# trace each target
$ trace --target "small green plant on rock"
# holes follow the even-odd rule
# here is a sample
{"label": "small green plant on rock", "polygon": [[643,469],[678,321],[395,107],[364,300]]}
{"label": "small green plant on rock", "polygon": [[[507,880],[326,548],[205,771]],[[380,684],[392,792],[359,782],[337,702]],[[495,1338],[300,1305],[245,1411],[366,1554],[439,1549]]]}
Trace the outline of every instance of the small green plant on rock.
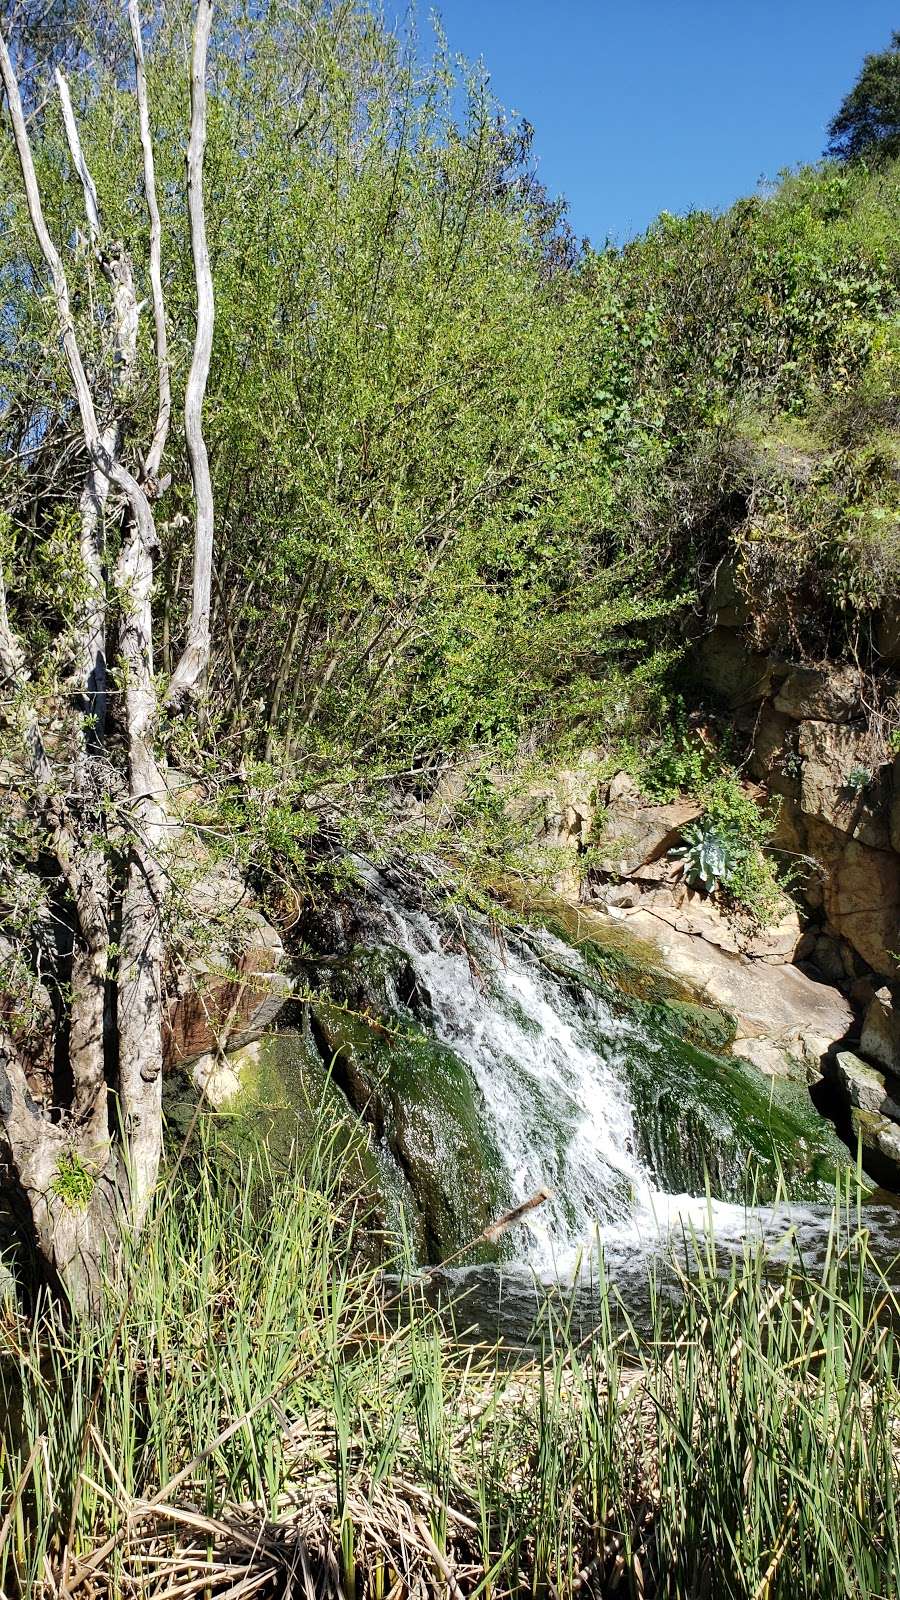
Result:
{"label": "small green plant on rock", "polygon": [[866,766],[857,765],[849,772],[846,782],[846,787],[855,795],[861,795],[873,783],[873,773]]}
{"label": "small green plant on rock", "polygon": [[720,892],[734,910],[756,927],[775,922],[784,905],[784,889],[774,863],[765,851],[775,821],[770,808],[761,808],[733,770],[726,770],[707,780],[699,794],[704,809],[700,819],[683,830],[684,843],[671,854],[685,863],[685,876],[689,884],[702,888],[708,894]]}
{"label": "small green plant on rock", "polygon": [[721,887],[727,888],[736,876],[738,862],[735,850],[728,838],[716,825],[702,821],[687,825],[684,831],[684,844],[672,851],[673,857],[684,862],[684,877],[690,885],[700,887],[710,895]]}
{"label": "small green plant on rock", "polygon": [[51,1185],[53,1191],[71,1211],[84,1211],[90,1202],[95,1186],[95,1179],[74,1150],[67,1150],[61,1155],[57,1164],[56,1174]]}

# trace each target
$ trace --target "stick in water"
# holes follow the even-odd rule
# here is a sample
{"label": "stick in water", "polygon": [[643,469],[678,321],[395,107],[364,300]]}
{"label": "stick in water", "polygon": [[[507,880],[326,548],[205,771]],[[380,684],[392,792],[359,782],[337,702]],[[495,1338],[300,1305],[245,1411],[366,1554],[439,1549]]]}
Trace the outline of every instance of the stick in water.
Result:
{"label": "stick in water", "polygon": [[551,1191],[546,1188],[541,1188],[524,1201],[504,1214],[495,1222],[486,1228],[476,1243],[484,1242],[493,1243],[510,1227],[531,1211],[536,1209],[551,1198]]}
{"label": "stick in water", "polygon": [[502,1215],[479,1235],[469,1241],[456,1252],[438,1265],[423,1269],[422,1276],[429,1277],[441,1273],[444,1267],[451,1265],[470,1250],[483,1243],[494,1243],[511,1226],[552,1197],[552,1191],[546,1188],[541,1188],[523,1202]]}

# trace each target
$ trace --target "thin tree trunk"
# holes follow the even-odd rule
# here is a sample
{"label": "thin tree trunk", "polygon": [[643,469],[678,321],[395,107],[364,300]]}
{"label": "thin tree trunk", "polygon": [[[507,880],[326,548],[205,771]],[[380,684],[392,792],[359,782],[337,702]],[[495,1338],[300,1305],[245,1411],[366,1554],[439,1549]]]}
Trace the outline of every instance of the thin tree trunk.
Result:
{"label": "thin tree trunk", "polygon": [[135,519],[122,552],[118,575],[119,590],[125,604],[119,646],[126,677],[125,703],[128,738],[130,847],[127,880],[122,906],[117,1004],[119,1051],[119,1093],[128,1158],[127,1178],[132,1229],[140,1231],[157,1177],[162,1141],[161,1096],[162,1072],[162,973],[163,945],[161,919],[164,874],[161,861],[166,829],[165,788],[152,748],[152,734],[157,708],[153,678],[152,613],[153,553]]}

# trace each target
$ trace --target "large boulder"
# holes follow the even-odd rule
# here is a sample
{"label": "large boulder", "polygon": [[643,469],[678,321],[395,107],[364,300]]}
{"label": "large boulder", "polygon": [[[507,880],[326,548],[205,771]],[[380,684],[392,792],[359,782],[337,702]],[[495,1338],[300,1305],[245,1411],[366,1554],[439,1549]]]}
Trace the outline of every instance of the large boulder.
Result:
{"label": "large boulder", "polygon": [[877,974],[892,978],[898,971],[897,953],[900,948],[900,857],[892,850],[875,849],[811,815],[807,821],[806,847],[822,866],[821,889],[822,899],[829,923],[858,953]]}
{"label": "large boulder", "polygon": [[291,992],[290,981],[281,970],[285,952],[279,934],[254,904],[245,882],[215,867],[188,889],[191,911],[197,925],[208,930],[206,943],[199,937],[185,965],[170,977],[170,1004],[164,1027],[164,1054],[167,1064],[193,1061],[202,1056],[240,1048],[260,1036],[271,1025]]}
{"label": "large boulder", "polygon": [[676,930],[724,951],[777,965],[793,961],[804,936],[796,906],[785,900],[781,919],[770,927],[758,928],[743,925],[724,913],[714,901],[697,893],[688,893],[675,905],[664,897],[648,896],[646,903],[656,917]]}
{"label": "large boulder", "polygon": [[863,1165],[877,1182],[895,1191],[900,1189],[900,1125],[889,1117],[854,1106],[851,1110],[851,1124],[854,1137],[859,1139],[862,1150]]}
{"label": "large boulder", "polygon": [[849,666],[826,666],[819,668],[796,666],[790,668],[780,686],[774,702],[775,710],[797,721],[818,720],[830,722],[849,722],[861,716],[863,709],[862,697],[863,679],[860,671]]}
{"label": "large boulder", "polygon": [[900,853],[900,755],[893,762],[893,795],[890,819],[890,840],[892,848]]}
{"label": "large boulder", "polygon": [[803,813],[822,820],[877,850],[887,850],[891,846],[889,821],[890,779],[888,769],[883,767],[877,772],[871,771],[870,740],[866,730],[834,723],[809,720],[799,724],[798,747],[802,765],[800,802]]}
{"label": "large boulder", "polygon": [[866,1010],[860,1043],[860,1052],[886,1070],[900,1075],[900,1007],[890,989],[885,986],[875,993]]}
{"label": "large boulder", "polygon": [[896,1122],[900,1121],[900,1082],[891,1075],[882,1073],[869,1062],[850,1051],[840,1051],[836,1057],[836,1069],[838,1082],[850,1106],[886,1117]]}

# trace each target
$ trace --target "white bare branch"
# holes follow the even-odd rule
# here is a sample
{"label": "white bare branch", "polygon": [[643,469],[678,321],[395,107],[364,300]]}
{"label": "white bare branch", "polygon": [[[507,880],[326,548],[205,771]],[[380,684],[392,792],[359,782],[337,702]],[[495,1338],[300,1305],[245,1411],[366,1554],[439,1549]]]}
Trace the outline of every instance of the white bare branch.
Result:
{"label": "white bare branch", "polygon": [[74,165],[82,186],[90,239],[95,246],[99,243],[101,231],[97,190],[83,155],[67,81],[61,70],[58,66],[54,74],[61,103],[65,133]]}
{"label": "white bare branch", "polygon": [[[54,74],[60,98],[66,136],[73,165],[81,183],[90,239],[101,269],[110,287],[113,305],[115,389],[118,397],[124,397],[132,383],[136,360],[139,313],[129,256],[119,245],[105,246],[96,187],[83,151],[66,78],[58,67]],[[110,489],[110,477],[91,460],[80,502],[81,522],[81,556],[89,588],[79,645],[81,657],[81,678],[86,687],[86,707],[92,714],[94,736],[102,740],[106,714],[106,613],[104,571],[104,516]],[[118,459],[123,433],[118,415],[107,421],[101,436],[101,445],[111,461]]]}
{"label": "white bare branch", "polygon": [[192,607],[187,641],[169,686],[166,704],[177,708],[196,693],[207,668],[210,646],[210,614],[213,547],[213,498],[207,451],[202,428],[202,413],[211,356],[214,321],[214,295],[206,232],[203,187],[203,171],[207,119],[206,66],[213,7],[212,0],[198,0],[193,42],[191,81],[191,126],[187,162],[187,184],[191,239],[197,294],[197,318],[194,348],[185,397],[185,433],[195,495],[195,526]]}
{"label": "white bare branch", "polygon": [[129,12],[135,67],[141,143],[143,155],[145,199],[150,221],[149,265],[152,293],[158,385],[158,412],[152,441],[145,463],[146,478],[153,480],[158,476],[168,436],[171,408],[171,392],[166,323],[161,270],[161,223],[156,190],[155,164],[150,125],[140,15],[137,0],[129,0]]}

